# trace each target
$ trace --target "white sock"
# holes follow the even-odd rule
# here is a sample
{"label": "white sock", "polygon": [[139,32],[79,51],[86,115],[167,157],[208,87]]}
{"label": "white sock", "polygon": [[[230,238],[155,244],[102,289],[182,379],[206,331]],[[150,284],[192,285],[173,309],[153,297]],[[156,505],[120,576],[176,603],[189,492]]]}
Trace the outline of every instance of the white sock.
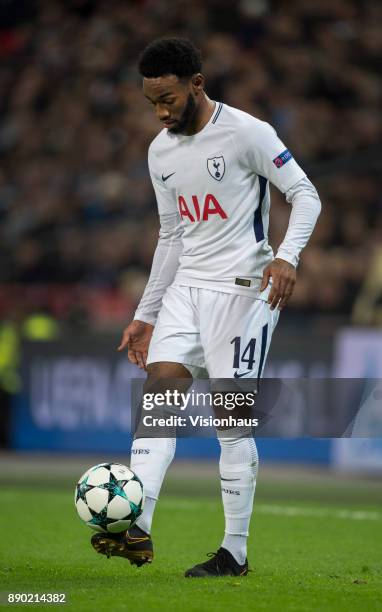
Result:
{"label": "white sock", "polygon": [[141,479],[144,486],[145,500],[143,511],[136,523],[145,533],[150,533],[155,506],[165,474],[175,454],[176,442],[176,438],[140,438],[133,441],[131,453],[131,468],[138,476]]}
{"label": "white sock", "polygon": [[135,524],[146,533],[149,534],[151,530],[152,521],[156,503],[157,500],[146,495],[145,498],[143,511],[141,515],[137,520]]}
{"label": "white sock", "polygon": [[255,442],[252,436],[246,437],[251,431],[244,431],[241,427],[223,431],[218,431],[218,437],[221,448],[221,453],[219,465],[221,479],[222,497],[225,519],[225,536],[221,546],[230,551],[240,565],[244,564],[247,556],[247,538],[249,534],[249,526],[252,512],[258,466],[258,456]]}

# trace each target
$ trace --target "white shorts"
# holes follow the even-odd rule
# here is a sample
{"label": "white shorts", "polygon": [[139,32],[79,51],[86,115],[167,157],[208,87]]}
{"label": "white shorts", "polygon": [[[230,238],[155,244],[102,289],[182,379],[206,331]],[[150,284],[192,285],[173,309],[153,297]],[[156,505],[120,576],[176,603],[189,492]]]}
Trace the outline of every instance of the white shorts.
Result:
{"label": "white shorts", "polygon": [[277,309],[272,311],[266,301],[207,289],[172,285],[167,289],[149,347],[147,363],[167,361],[183,364],[194,377],[227,378],[261,378],[273,331],[278,321],[279,313]]}

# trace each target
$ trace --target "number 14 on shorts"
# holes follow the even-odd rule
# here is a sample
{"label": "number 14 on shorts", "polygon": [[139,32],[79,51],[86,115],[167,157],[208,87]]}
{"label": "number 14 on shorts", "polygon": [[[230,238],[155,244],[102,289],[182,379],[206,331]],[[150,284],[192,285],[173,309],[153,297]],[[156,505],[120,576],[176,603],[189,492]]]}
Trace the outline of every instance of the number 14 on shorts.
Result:
{"label": "number 14 on shorts", "polygon": [[[242,336],[235,336],[230,343],[234,346],[233,363],[233,368],[236,370],[242,369],[253,370],[255,359],[256,338],[251,338],[246,344],[242,342]],[[261,338],[261,343],[258,373],[258,376],[261,376],[261,372],[264,361],[268,332],[268,325],[264,325],[262,329]]]}
{"label": "number 14 on shorts", "polygon": [[240,363],[247,363],[247,370],[253,370],[253,365],[255,360],[254,357],[256,342],[256,338],[251,338],[241,354],[241,336],[236,336],[231,342],[234,346],[233,368],[238,369],[240,368]]}

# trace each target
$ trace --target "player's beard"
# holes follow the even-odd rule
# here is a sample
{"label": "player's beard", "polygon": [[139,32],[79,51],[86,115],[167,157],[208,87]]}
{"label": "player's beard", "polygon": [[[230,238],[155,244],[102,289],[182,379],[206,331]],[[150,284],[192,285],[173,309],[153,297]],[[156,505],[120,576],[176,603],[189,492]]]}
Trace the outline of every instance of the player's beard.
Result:
{"label": "player's beard", "polygon": [[196,103],[191,93],[188,96],[186,104],[182,114],[180,118],[172,128],[168,129],[169,132],[173,134],[183,133],[186,132],[193,122],[196,110]]}

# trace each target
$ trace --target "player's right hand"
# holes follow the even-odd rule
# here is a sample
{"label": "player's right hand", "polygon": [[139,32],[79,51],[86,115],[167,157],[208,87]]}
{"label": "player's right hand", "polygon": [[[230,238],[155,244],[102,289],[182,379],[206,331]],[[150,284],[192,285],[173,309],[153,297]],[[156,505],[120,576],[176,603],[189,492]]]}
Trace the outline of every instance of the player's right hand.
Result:
{"label": "player's right hand", "polygon": [[118,350],[121,351],[128,348],[128,358],[130,362],[136,365],[141,369],[145,369],[146,365],[148,350],[152,334],[154,329],[153,325],[138,320],[134,320],[123,330],[122,340]]}

